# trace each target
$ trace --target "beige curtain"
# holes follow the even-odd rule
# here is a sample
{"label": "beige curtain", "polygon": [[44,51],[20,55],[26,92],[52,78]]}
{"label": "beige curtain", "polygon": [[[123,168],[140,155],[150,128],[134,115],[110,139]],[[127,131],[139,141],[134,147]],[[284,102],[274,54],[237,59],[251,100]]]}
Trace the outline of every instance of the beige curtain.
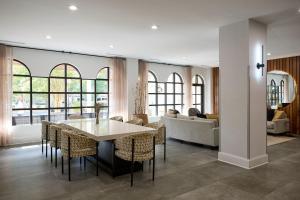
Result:
{"label": "beige curtain", "polygon": [[13,48],[2,45],[0,45],[0,146],[5,146],[9,144],[11,138],[12,114],[12,108],[11,104],[12,94],[12,49]]}
{"label": "beige curtain", "polygon": [[110,115],[111,117],[116,116],[121,116],[125,117],[128,115],[127,112],[127,82],[126,67],[126,63],[125,59],[121,58],[113,58],[112,60],[111,75],[110,84],[111,82],[110,93]]}
{"label": "beige curtain", "polygon": [[[138,63],[138,78],[139,90],[138,94],[140,97],[140,105],[141,109],[145,111],[144,113],[137,113],[139,114],[143,114],[148,112],[148,67],[146,62],[142,60],[139,60]],[[136,111],[135,111],[136,113],[138,112]]]}
{"label": "beige curtain", "polygon": [[185,70],[186,72],[186,76],[185,76],[186,78],[184,86],[185,90],[184,89],[185,93],[185,98],[184,98],[185,100],[184,113],[188,114],[188,109],[192,107],[192,66],[186,66]]}

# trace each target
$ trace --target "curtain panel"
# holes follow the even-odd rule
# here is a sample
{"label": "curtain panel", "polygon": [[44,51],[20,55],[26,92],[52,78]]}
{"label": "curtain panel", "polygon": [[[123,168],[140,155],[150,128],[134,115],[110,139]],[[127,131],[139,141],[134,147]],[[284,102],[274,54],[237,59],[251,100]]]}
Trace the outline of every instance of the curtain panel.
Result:
{"label": "curtain panel", "polygon": [[12,97],[12,48],[4,45],[0,45],[0,146],[5,146],[9,144],[11,139],[12,117],[12,107],[11,103]]}
{"label": "curtain panel", "polygon": [[141,104],[139,105],[144,108],[146,114],[147,112],[148,114],[148,67],[146,62],[142,60],[139,60],[138,63],[138,78],[139,90],[137,94],[139,94],[141,99],[140,100]]}
{"label": "curtain panel", "polygon": [[186,78],[184,86],[185,100],[184,113],[188,113],[188,109],[192,107],[192,66],[186,66],[185,68],[186,76],[185,76]]}
{"label": "curtain panel", "polygon": [[125,59],[121,58],[114,58],[112,59],[111,70],[111,74],[110,85],[111,83],[110,91],[110,116],[122,116],[126,118],[128,114],[127,113],[127,82],[126,67],[126,63]]}

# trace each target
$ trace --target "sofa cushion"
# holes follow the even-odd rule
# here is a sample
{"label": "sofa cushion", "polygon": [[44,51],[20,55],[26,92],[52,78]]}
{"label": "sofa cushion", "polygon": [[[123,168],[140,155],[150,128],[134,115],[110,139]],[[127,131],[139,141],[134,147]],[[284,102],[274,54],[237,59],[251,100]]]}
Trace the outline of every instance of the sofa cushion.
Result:
{"label": "sofa cushion", "polygon": [[276,113],[275,114],[272,120],[273,121],[274,121],[278,119],[283,119],[287,118],[287,116],[285,112],[284,111],[280,111],[278,110],[274,112]]}
{"label": "sofa cushion", "polygon": [[193,118],[195,117],[191,116],[190,117],[185,115],[177,114],[177,118],[180,119],[193,120],[195,119]]}
{"label": "sofa cushion", "polygon": [[218,120],[214,119],[210,119],[198,118],[195,117],[194,119],[195,121],[198,120],[196,121],[208,122],[213,123],[213,127],[215,128],[220,126],[219,125]]}
{"label": "sofa cushion", "polygon": [[165,116],[168,117],[173,118],[177,118],[177,114],[172,114],[174,113],[170,114],[172,113],[165,113]]}
{"label": "sofa cushion", "polygon": [[179,114],[180,112],[178,110],[174,109],[169,109],[167,113],[170,114]]}

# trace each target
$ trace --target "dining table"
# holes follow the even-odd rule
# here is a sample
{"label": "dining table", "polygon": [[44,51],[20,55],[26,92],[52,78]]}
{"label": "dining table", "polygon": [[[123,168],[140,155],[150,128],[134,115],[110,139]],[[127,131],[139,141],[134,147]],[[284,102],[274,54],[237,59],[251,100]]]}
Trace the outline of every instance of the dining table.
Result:
{"label": "dining table", "polygon": [[[87,137],[99,142],[98,153],[99,166],[105,171],[109,173],[112,177],[119,176],[125,174],[130,173],[131,166],[131,162],[123,160],[115,156],[115,150],[114,140],[124,137],[128,136],[137,135],[143,133],[155,134],[156,130],[151,128],[128,123],[124,123],[119,121],[107,119],[100,119],[98,124],[96,124],[96,119],[94,118],[84,119],[74,119],[57,122],[58,124],[61,123],[65,124],[81,131],[81,133]],[[134,171],[139,171],[143,169],[143,164],[139,162],[134,162]],[[88,160],[92,162],[96,162],[95,157],[89,157]]]}

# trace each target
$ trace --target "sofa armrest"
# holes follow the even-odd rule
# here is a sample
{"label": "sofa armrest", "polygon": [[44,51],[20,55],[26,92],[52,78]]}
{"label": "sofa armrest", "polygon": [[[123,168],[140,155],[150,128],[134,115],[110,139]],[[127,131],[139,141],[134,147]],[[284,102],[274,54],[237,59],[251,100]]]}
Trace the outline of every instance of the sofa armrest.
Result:
{"label": "sofa armrest", "polygon": [[212,128],[213,135],[214,139],[215,146],[219,146],[219,136],[220,138],[219,133],[219,127],[215,128]]}
{"label": "sofa armrest", "polygon": [[288,132],[289,130],[289,119],[287,118],[283,119],[277,119],[271,122],[273,122],[273,127],[271,133],[281,133]]}

